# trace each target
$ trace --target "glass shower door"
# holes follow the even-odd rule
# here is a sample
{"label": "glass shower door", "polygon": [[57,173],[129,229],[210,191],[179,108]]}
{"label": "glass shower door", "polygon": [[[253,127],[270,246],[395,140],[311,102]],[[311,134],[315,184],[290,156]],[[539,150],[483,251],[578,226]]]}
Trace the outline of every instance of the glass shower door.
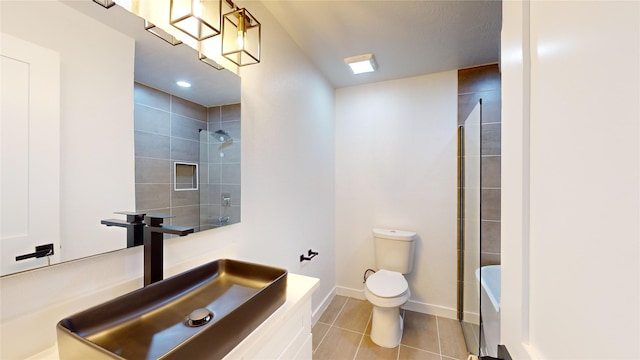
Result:
{"label": "glass shower door", "polygon": [[459,130],[460,154],[460,185],[460,198],[459,202],[460,210],[460,255],[459,278],[460,283],[459,290],[459,316],[468,351],[475,355],[479,355],[480,335],[480,297],[479,280],[476,273],[480,266],[481,186],[481,101],[479,101],[469,115]]}

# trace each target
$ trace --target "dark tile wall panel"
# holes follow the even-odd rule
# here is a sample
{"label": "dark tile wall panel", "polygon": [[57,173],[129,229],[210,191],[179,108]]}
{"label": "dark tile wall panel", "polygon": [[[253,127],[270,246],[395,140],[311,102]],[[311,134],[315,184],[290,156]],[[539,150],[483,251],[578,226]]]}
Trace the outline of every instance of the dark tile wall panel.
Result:
{"label": "dark tile wall panel", "polygon": [[462,125],[477,102],[482,98],[482,171],[481,184],[483,189],[482,193],[481,216],[481,265],[500,264],[500,234],[501,162],[501,80],[499,68],[497,64],[488,65],[458,70],[458,124]]}

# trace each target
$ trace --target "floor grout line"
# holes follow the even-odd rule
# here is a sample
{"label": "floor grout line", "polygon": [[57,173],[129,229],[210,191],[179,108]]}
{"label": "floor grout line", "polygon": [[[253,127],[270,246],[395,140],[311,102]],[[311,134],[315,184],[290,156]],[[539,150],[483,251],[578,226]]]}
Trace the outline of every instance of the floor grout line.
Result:
{"label": "floor grout line", "polygon": [[348,297],[347,299],[342,306],[338,312],[335,318],[335,320],[334,318],[331,324],[322,323],[329,326],[329,328],[320,341],[315,349],[312,350],[312,354],[316,352],[320,347],[323,342],[327,336],[333,326],[333,325],[339,316],[346,305],[347,301],[348,303]]}
{"label": "floor grout line", "polygon": [[439,350],[438,349],[440,357],[442,358],[442,349],[440,335],[439,326],[439,322],[438,320],[439,318],[436,314],[436,327],[438,340]]}
{"label": "floor grout line", "polygon": [[[341,330],[360,335],[360,340],[356,347],[356,350],[353,356],[353,360],[355,360],[363,350],[364,340],[367,329],[372,320],[373,313],[371,310],[365,329],[361,332],[341,327],[336,325],[337,320],[343,313],[347,304],[351,300],[348,296],[346,300],[342,305],[330,325],[329,323],[317,321],[328,328],[321,340],[313,351],[314,356],[324,342],[331,330],[335,328]],[[407,348],[430,354],[438,357],[442,360],[458,360],[454,357],[442,354],[443,346],[441,337],[439,316],[434,315],[436,322],[436,334],[438,342],[438,352],[436,352],[420,348],[403,344],[401,340],[397,347],[395,360],[401,360],[400,351],[401,346],[405,346]],[[401,308],[401,315],[404,323],[407,313],[406,309]]]}

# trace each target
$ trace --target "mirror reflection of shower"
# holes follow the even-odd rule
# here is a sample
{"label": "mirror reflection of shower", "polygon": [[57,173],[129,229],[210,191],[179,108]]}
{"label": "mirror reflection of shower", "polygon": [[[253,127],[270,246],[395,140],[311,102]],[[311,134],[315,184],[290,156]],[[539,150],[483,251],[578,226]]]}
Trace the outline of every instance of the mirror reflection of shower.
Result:
{"label": "mirror reflection of shower", "polygon": [[233,144],[233,138],[225,131],[221,129],[215,131],[216,137],[219,142],[220,142],[220,146],[218,147],[219,153],[219,157],[223,157],[225,156],[224,151],[224,149],[232,144]]}
{"label": "mirror reflection of shower", "polygon": [[202,190],[200,194],[201,211],[200,222],[200,228],[215,228],[239,222],[240,218],[240,165],[241,147],[240,104],[220,106],[218,112],[209,113],[208,129],[200,129],[200,161]]}

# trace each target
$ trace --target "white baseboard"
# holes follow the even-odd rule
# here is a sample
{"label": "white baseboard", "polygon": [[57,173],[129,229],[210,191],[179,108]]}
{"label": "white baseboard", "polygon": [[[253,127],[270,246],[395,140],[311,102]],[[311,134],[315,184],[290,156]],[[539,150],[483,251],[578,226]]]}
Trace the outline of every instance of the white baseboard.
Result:
{"label": "white baseboard", "polygon": [[[457,319],[457,309],[437,305],[429,304],[413,300],[410,299],[403,307],[404,309],[426,314],[439,316],[452,319]],[[345,287],[337,286],[335,289],[335,295],[345,296],[362,300],[365,300],[364,290],[353,289]]]}
{"label": "white baseboard", "polygon": [[472,312],[464,312],[463,314],[464,318],[464,321],[472,324],[479,325],[480,323],[480,316],[478,313]]}
{"label": "white baseboard", "polygon": [[327,309],[329,305],[336,295],[336,289],[335,286],[323,300],[317,308],[313,311],[312,316],[312,326],[314,326],[325,311]]}
{"label": "white baseboard", "polygon": [[366,300],[365,294],[364,293],[364,289],[360,290],[349,288],[338,286],[336,288],[336,295],[339,295],[348,297],[362,300]]}

